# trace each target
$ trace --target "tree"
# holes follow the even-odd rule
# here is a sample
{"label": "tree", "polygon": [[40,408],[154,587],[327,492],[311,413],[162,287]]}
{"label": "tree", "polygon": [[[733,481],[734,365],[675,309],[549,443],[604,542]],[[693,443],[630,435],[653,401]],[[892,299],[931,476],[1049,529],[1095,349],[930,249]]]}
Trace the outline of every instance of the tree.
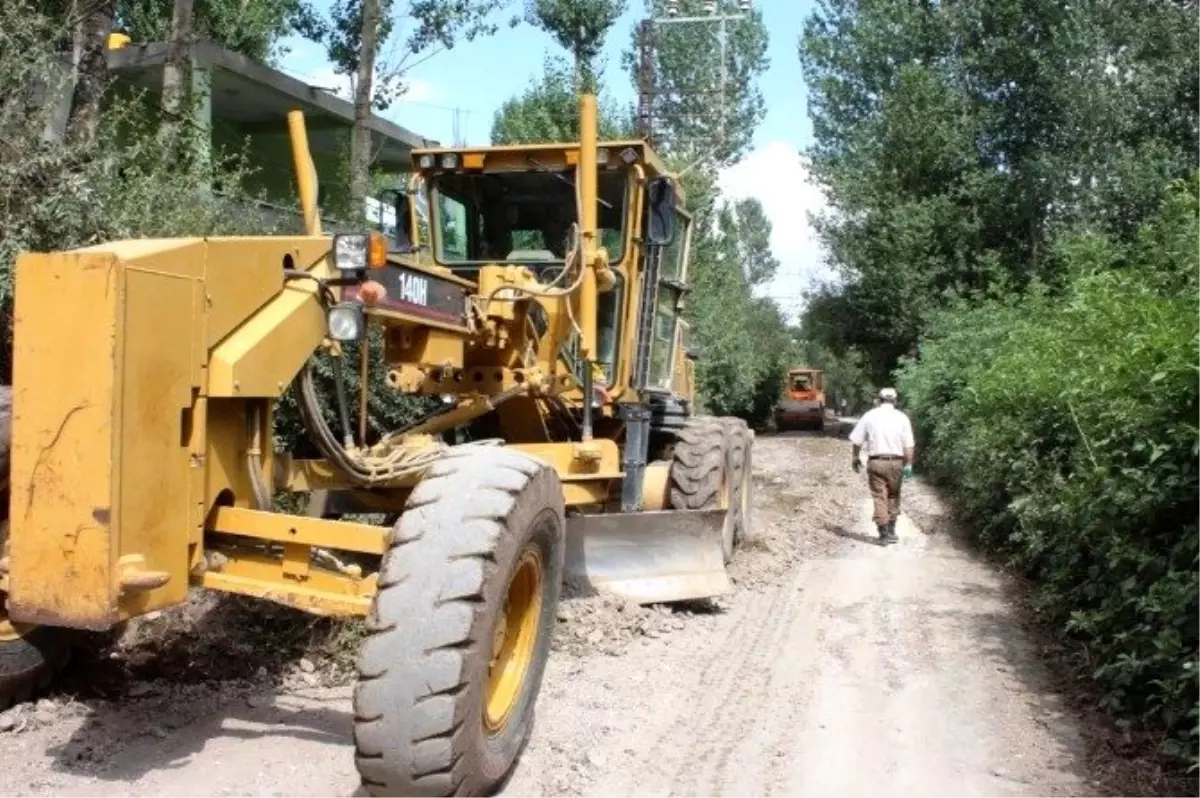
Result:
{"label": "tree", "polygon": [[778,269],[779,263],[772,253],[770,242],[772,226],[764,211],[760,201],[753,198],[747,198],[736,202],[726,210],[732,222],[731,226],[737,249],[737,260],[742,266],[750,286],[764,285],[773,279]]}
{"label": "tree", "polygon": [[[193,35],[199,38],[210,38],[239,53],[260,62],[272,62],[283,54],[278,47],[279,40],[291,33],[318,40],[324,32],[323,21],[307,0],[194,0]],[[174,10],[172,5],[161,0],[118,0],[117,25],[136,41],[164,41],[170,38]]]}
{"label": "tree", "polygon": [[370,185],[371,141],[370,121],[373,102],[372,94],[376,54],[380,31],[381,0],[361,0],[361,23],[354,95],[354,124],[351,148],[350,187],[349,194],[352,207],[356,216],[361,214]]}
{"label": "tree", "polygon": [[526,0],[526,19],[552,36],[558,44],[572,54],[574,66],[571,85],[577,89],[595,90],[596,62],[601,52],[607,33],[626,8],[626,0]]}
{"label": "tree", "polygon": [[[542,141],[576,141],[579,137],[579,102],[571,82],[572,67],[560,58],[549,57],[544,61],[543,76],[520,96],[507,100],[495,114],[491,134],[492,144],[528,143]],[[618,106],[602,94],[599,100],[599,134],[601,138],[616,139],[632,136],[632,119],[629,110]]]}
{"label": "tree", "polygon": [[117,0],[87,0],[78,10],[76,38],[80,53],[68,119],[68,133],[74,142],[88,144],[94,140],[99,122],[101,97],[107,81],[107,39],[113,27]]}
{"label": "tree", "polygon": [[404,91],[403,76],[414,65],[438,52],[452,48],[459,37],[471,40],[480,35],[493,33],[497,28],[490,20],[491,13],[504,5],[506,0],[409,0],[403,3],[402,17],[410,23],[411,32],[399,48],[400,54],[392,61],[378,58],[392,32],[397,12],[394,0],[335,0],[328,19],[310,24],[314,34],[324,41],[328,55],[338,73],[352,77],[355,112],[350,175],[350,198],[354,214],[361,214],[370,184],[370,121],[372,108],[383,110]]}
{"label": "tree", "polygon": [[187,72],[187,61],[193,22],[193,0],[174,0],[170,39],[163,71],[162,96],[163,119],[160,127],[162,138],[166,141],[173,140],[177,132],[185,96],[184,82]]}
{"label": "tree", "polygon": [[1058,287],[1067,275],[1052,243],[1064,230],[1097,227],[1125,237],[1158,205],[1163,185],[1193,168],[1197,148],[1195,14],[1176,3],[1133,4],[1118,0],[1090,0],[1069,4],[1015,0],[973,0],[951,4],[918,4],[900,0],[824,0],[806,24],[800,44],[816,141],[810,152],[815,177],[827,188],[831,212],[818,221],[818,231],[842,280],[846,309],[856,320],[839,343],[868,352],[877,379],[884,379],[899,357],[911,352],[929,316],[954,296],[984,295],[1020,289],[1036,280]]}
{"label": "tree", "polygon": [[[717,166],[732,164],[749,148],[754,132],[765,115],[765,104],[756,82],[768,67],[766,30],[760,10],[750,10],[744,20],[728,22],[724,69],[721,62],[720,27],[716,21],[653,25],[653,76],[654,142],[666,152],[676,152],[687,158],[701,157]],[[623,61],[636,86],[640,61],[636,30],[631,49],[624,54]],[[679,16],[703,15],[704,6],[701,0],[680,0]],[[646,0],[646,16],[657,18],[665,17],[665,0]],[[737,9],[732,0],[717,3],[719,12],[732,13]]]}

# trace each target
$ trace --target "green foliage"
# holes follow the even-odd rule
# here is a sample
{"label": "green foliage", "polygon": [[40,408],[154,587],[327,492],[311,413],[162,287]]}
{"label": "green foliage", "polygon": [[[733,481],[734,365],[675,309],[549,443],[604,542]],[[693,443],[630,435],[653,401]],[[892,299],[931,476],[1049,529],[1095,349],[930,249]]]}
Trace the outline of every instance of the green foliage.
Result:
{"label": "green foliage", "polygon": [[[367,432],[368,443],[375,443],[385,434],[412,424],[438,407],[439,401],[433,398],[405,396],[386,384],[387,365],[383,358],[383,337],[377,325],[368,329],[368,345],[371,358],[369,373]],[[313,363],[315,384],[323,415],[330,428],[339,439],[345,434],[336,405],[336,385],[339,378],[344,386],[351,425],[350,433],[358,440],[360,388],[359,373],[360,356],[359,343],[352,342],[345,345],[338,360],[324,353],[315,354]],[[311,443],[302,422],[294,393],[290,390],[281,400],[278,406],[274,432],[276,448],[299,456],[316,457],[321,455]]]}
{"label": "green foliage", "polygon": [[[562,58],[546,57],[541,78],[529,86],[521,96],[509,99],[498,109],[493,120],[491,138],[492,144],[504,144],[577,141],[579,137],[579,101],[572,85],[572,67]],[[602,94],[599,98],[599,134],[602,139],[616,139],[632,136],[632,113]]]}
{"label": "green foliage", "polygon": [[1077,664],[1103,688],[1105,707],[1166,733],[1165,752],[1195,766],[1198,746],[1197,569],[1200,546],[1197,521],[1200,394],[1200,329],[1197,298],[1198,205],[1195,181],[1171,188],[1158,215],[1146,221],[1128,243],[1100,233],[1065,233],[1055,241],[1055,256],[1070,276],[1061,296],[1036,286],[1024,297],[953,306],[935,315],[918,357],[902,367],[899,386],[917,425],[927,468],[946,482],[987,547],[1003,553],[1035,579],[1039,609],[1078,647]]}
{"label": "green foliage", "polygon": [[[264,232],[265,224],[255,211],[254,198],[244,195],[239,188],[248,170],[244,159],[234,154],[208,158],[164,157],[162,145],[156,138],[155,120],[146,114],[146,106],[134,100],[113,102],[103,111],[95,143],[87,147],[45,137],[54,109],[41,100],[67,88],[69,77],[52,45],[60,25],[22,3],[0,4],[0,219],[0,311],[4,320],[4,344],[11,344],[12,270],[18,253],[56,251],[127,238]],[[6,345],[0,358],[0,378],[11,378],[10,349]],[[206,183],[222,191],[198,191]],[[195,151],[183,143],[178,152]]]}
{"label": "green foliage", "polygon": [[[285,55],[276,46],[279,39],[294,33],[305,36],[313,34],[318,17],[311,4],[303,0],[195,0],[193,34],[194,38],[211,38],[231,49],[255,60],[265,62]],[[169,38],[173,3],[162,0],[120,0],[117,7],[116,26],[138,42],[163,42]]]}
{"label": "green foliage", "polygon": [[835,292],[843,320],[834,340],[837,348],[856,347],[869,354],[873,376],[881,381],[899,358],[910,353],[930,317],[956,296],[1022,289],[1035,280],[1060,289],[1068,277],[1052,245],[1061,230],[1088,227],[1126,240],[1155,209],[1169,180],[1186,176],[1195,168],[1198,143],[1195,14],[1192,4],[1091,0],[1068,4],[1027,0],[969,0],[957,3],[921,4],[900,0],[824,0],[807,23],[800,45],[814,126],[813,173],[829,192],[830,212],[817,225],[842,284]]}
{"label": "green foliage", "polygon": [[[718,23],[665,24],[653,26],[654,76],[654,141],[664,151],[685,159],[703,157],[720,167],[737,161],[750,147],[755,130],[765,115],[765,103],[756,81],[768,68],[767,50],[768,36],[760,9],[752,9],[744,20],[728,22],[724,103],[720,96],[721,68]],[[623,63],[637,86],[639,61],[636,29],[630,50],[623,55]],[[681,0],[678,5],[680,17],[703,14],[703,0]],[[645,0],[646,16],[658,18],[666,17],[664,0]],[[726,14],[737,10],[733,0],[722,0],[718,9]]]}
{"label": "green foliage", "polygon": [[[703,353],[696,366],[697,393],[706,412],[763,421],[778,398],[790,342],[783,318],[773,301],[753,297],[753,289],[770,281],[779,266],[770,249],[771,225],[758,201],[723,202],[716,188],[716,166],[734,157],[745,148],[762,114],[761,100],[753,81],[765,67],[765,32],[756,14],[749,22],[731,25],[731,125],[744,124],[735,140],[704,158],[685,178],[686,205],[693,215],[689,281],[692,287],[683,312]],[[573,66],[560,59],[548,58],[541,80],[502,106],[493,121],[492,142],[498,144],[578,140],[579,127]],[[593,49],[597,54],[604,34],[624,4],[606,0],[568,0],[564,2],[529,2],[527,9],[534,22],[552,34],[561,45],[590,59]],[[695,52],[715,52],[715,26],[700,26],[696,33],[667,33],[658,42],[658,84],[670,93],[701,74],[715,74],[715,59],[696,59]],[[688,165],[697,148],[685,138],[698,132],[712,139],[718,131],[709,119],[708,127],[667,126],[657,142],[678,170]],[[600,134],[603,139],[633,136],[633,114],[600,94]],[[693,114],[711,102],[710,94],[665,100]]]}
{"label": "green foliage", "polygon": [[[379,0],[381,14],[376,43],[376,56],[393,51],[400,53],[394,61],[377,57],[371,103],[376,110],[384,110],[407,90],[403,78],[408,69],[416,63],[415,57],[451,49],[459,38],[470,41],[479,36],[494,34],[498,28],[491,15],[506,4],[506,0],[400,0]],[[306,16],[301,31],[307,37],[324,44],[329,59],[338,73],[350,76],[356,75],[361,55],[363,8],[363,0],[333,0],[327,18],[316,14]],[[395,30],[398,19],[409,33],[397,47],[389,47],[388,42]]]}
{"label": "green foliage", "polygon": [[696,365],[697,392],[705,413],[741,417],[754,424],[763,423],[778,400],[791,346],[785,321],[773,300],[753,296],[754,282],[768,279],[778,265],[768,249],[771,226],[755,200],[727,203],[720,200],[712,173],[701,169],[685,177],[685,192],[694,215],[688,282],[693,290],[687,297],[684,313],[703,352]]}
{"label": "green foliage", "polygon": [[596,69],[596,61],[599,57],[608,31],[624,11],[627,4],[626,0],[526,0],[526,18],[528,22],[550,34],[557,43],[574,56],[576,76],[581,79],[581,85],[590,89],[594,88]]}

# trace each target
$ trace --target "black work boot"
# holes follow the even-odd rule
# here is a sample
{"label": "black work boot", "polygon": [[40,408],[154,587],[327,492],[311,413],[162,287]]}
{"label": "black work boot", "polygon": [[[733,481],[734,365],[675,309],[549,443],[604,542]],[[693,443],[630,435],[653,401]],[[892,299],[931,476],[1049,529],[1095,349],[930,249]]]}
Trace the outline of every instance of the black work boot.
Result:
{"label": "black work boot", "polygon": [[877,527],[880,545],[887,545],[889,541],[888,525],[884,524],[879,524]]}
{"label": "black work boot", "polygon": [[896,520],[892,519],[886,526],[887,542],[892,543],[898,542],[898,537],[895,530]]}

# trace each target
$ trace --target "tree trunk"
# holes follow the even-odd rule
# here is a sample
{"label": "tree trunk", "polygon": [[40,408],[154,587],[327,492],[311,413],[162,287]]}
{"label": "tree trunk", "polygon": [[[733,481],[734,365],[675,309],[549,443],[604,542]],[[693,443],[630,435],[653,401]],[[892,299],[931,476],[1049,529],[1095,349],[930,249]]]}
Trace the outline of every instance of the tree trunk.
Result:
{"label": "tree trunk", "polygon": [[77,84],[83,45],[83,25],[76,18],[80,11],[78,0],[71,0],[64,18],[71,23],[72,33],[72,55],[70,71],[62,86],[58,88],[62,93],[65,103],[56,108],[47,121],[43,131],[43,141],[50,143],[60,143],[66,134],[68,118],[71,106],[70,102]]}
{"label": "tree trunk", "polygon": [[171,29],[163,72],[162,94],[161,98],[163,117],[160,129],[160,136],[163,141],[171,141],[178,135],[186,93],[184,84],[187,73],[187,61],[192,29],[193,9],[193,0],[174,0],[174,4]]}
{"label": "tree trunk", "polygon": [[365,202],[370,186],[371,143],[370,126],[377,42],[381,13],[379,0],[362,0],[362,19],[361,42],[355,85],[355,117],[351,151],[350,190],[351,212],[357,218],[365,214]]}
{"label": "tree trunk", "polygon": [[68,122],[68,131],[71,140],[78,143],[90,144],[94,139],[100,115],[100,103],[107,79],[107,39],[112,30],[117,0],[92,0],[80,16],[81,46],[77,78],[74,88]]}

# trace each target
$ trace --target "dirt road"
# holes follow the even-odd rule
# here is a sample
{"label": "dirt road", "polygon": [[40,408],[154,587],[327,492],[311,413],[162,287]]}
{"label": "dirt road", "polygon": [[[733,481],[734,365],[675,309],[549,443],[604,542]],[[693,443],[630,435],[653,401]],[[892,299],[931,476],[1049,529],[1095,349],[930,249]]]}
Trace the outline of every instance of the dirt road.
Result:
{"label": "dirt road", "polygon": [[[831,438],[801,436],[758,439],[755,457],[759,540],[735,562],[736,594],[715,604],[670,611],[575,599],[564,604],[531,743],[505,793],[511,795],[1091,795],[1100,788],[1087,781],[1077,726],[1054,693],[997,575],[957,546],[933,495],[918,484],[909,489],[897,546],[875,546],[864,484],[848,470],[848,443]],[[203,631],[184,635],[162,652],[139,644],[84,667],[104,676],[105,688],[79,688],[0,718],[0,795],[353,795],[357,785],[351,757],[349,687],[323,686],[338,670],[322,660],[275,657],[261,648],[239,647]],[[200,618],[192,622],[208,630],[221,624]]]}

